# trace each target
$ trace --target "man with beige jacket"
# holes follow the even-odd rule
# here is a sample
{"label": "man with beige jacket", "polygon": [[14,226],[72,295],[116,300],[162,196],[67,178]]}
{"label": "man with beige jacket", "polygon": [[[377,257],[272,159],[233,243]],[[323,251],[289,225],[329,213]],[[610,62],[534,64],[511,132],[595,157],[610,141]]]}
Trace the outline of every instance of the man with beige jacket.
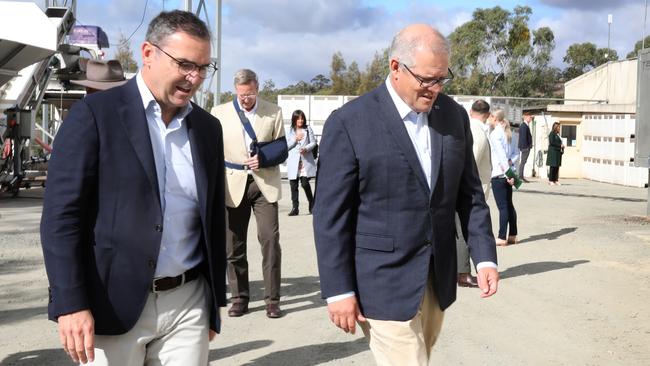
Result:
{"label": "man with beige jacket", "polygon": [[[490,114],[490,106],[485,100],[479,99],[472,104],[469,115],[470,119],[470,125],[473,141],[473,152],[484,194],[487,197],[490,188],[491,174],[492,169],[490,149],[488,134],[489,127],[486,122]],[[457,247],[458,280],[458,286],[463,287],[478,287],[477,278],[471,275],[470,259],[468,247],[462,233],[459,219],[456,215]]]}
{"label": "man with beige jacket", "polygon": [[257,76],[252,70],[243,69],[235,72],[234,83],[236,97],[234,101],[225,103],[213,108],[211,113],[219,119],[222,125],[224,140],[224,153],[226,168],[226,197],[228,228],[226,245],[228,266],[227,272],[232,304],[227,314],[232,317],[238,317],[248,312],[248,305],[250,298],[247,253],[247,233],[252,209],[256,220],[259,240],[261,245],[266,316],[270,318],[278,318],[283,316],[279,306],[281,274],[281,250],[279,242],[278,201],[281,196],[281,180],[279,164],[286,160],[287,148],[281,110],[278,106],[258,98],[259,83]]}

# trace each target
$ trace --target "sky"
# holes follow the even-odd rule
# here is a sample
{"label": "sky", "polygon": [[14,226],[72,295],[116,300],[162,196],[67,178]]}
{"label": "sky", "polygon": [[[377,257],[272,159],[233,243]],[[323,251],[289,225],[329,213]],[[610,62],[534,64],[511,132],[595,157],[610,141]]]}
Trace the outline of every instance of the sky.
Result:
{"label": "sky", "polygon": [[[470,19],[475,8],[491,8],[498,5],[511,12],[517,4],[529,6],[534,10],[528,25],[532,29],[547,26],[553,30],[556,41],[552,64],[563,69],[566,65],[562,61],[569,44],[591,42],[602,48],[608,45],[608,14],[612,14],[610,45],[622,59],[633,49],[635,42],[642,38],[644,24],[645,0],[530,0],[526,1],[492,0],[405,1],[400,0],[222,0],[222,49],[221,80],[222,91],[232,90],[232,76],[239,68],[249,68],[257,72],[261,82],[271,79],[279,89],[302,80],[309,82],[317,73],[328,76],[332,54],[340,50],[348,65],[354,60],[364,69],[376,52],[388,47],[394,34],[406,25],[413,23],[427,23],[437,27],[445,36]],[[139,53],[148,22],[161,11],[183,8],[184,1],[138,0],[77,0],[77,24],[101,26],[108,35],[112,47],[106,50],[109,59],[115,52],[120,33],[128,36],[132,34],[131,43],[136,60],[140,61]],[[200,15],[214,29],[216,21],[215,1],[206,0],[207,18],[205,12]],[[199,0],[193,0],[194,8],[199,4]]]}

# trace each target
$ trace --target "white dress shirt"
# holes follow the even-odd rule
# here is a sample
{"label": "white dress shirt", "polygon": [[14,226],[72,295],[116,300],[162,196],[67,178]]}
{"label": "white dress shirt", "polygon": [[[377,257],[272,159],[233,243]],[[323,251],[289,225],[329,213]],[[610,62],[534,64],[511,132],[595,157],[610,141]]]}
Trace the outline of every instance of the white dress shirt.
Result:
{"label": "white dress shirt", "polygon": [[161,116],[161,108],[146,85],[140,73],[137,73],[136,80],[145,111],[155,162],[163,219],[163,228],[159,254],[155,273],[155,277],[177,276],[198,265],[202,260],[202,254],[198,246],[201,233],[201,229],[198,198],[191,149],[185,117],[191,112],[192,106],[188,103],[166,126]]}
{"label": "white dress shirt", "polygon": [[426,178],[430,190],[431,188],[431,129],[428,125],[428,113],[423,112],[419,113],[412,110],[399,96],[393,87],[388,77],[385,84],[393,102],[398,111],[398,113],[405,126],[411,141],[415,149],[422,169]]}
{"label": "white dress shirt", "polygon": [[[249,121],[252,127],[254,126],[256,119],[256,112],[258,105],[256,100],[256,102],[254,106],[250,111],[246,111],[246,110],[242,108],[242,110]],[[242,127],[245,141],[245,145],[246,151],[250,152],[250,148],[252,141],[251,137],[249,135],[244,128],[242,123]],[[241,104],[240,107],[241,109]]]}
{"label": "white dress shirt", "polygon": [[[258,105],[257,100],[253,108],[249,111],[242,108],[240,103],[239,105],[245,116],[249,121],[252,128],[256,120],[256,112]],[[252,139],[244,128],[242,123],[242,127],[244,138],[246,151],[250,154],[251,149],[250,148],[252,143]],[[253,171],[247,168],[247,174],[252,175]],[[241,125],[241,120],[240,123]]]}

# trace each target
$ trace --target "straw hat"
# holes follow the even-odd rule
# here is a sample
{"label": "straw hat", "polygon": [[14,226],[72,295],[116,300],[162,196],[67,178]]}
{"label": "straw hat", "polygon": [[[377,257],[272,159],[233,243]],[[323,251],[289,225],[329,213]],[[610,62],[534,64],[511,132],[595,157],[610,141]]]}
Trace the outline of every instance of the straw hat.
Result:
{"label": "straw hat", "polygon": [[115,60],[102,61],[90,59],[85,66],[86,70],[86,80],[71,80],[71,83],[98,90],[103,90],[122,85],[127,82],[124,76],[123,69],[119,61]]}

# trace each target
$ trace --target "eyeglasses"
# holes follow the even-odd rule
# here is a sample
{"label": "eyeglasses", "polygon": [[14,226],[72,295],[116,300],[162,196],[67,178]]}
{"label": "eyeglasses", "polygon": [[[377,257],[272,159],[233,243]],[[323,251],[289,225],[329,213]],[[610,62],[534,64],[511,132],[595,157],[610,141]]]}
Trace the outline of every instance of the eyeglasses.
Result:
{"label": "eyeglasses", "polygon": [[169,57],[177,64],[179,72],[183,75],[188,75],[197,72],[200,78],[205,79],[209,76],[211,76],[217,71],[217,67],[214,63],[203,65],[199,65],[193,62],[184,60],[180,60],[174,57],[165,51],[159,46],[153,43],[150,43],[162,52]]}
{"label": "eyeglasses", "polygon": [[454,77],[452,72],[448,67],[448,76],[436,79],[437,78],[431,79],[426,79],[412,72],[409,67],[402,63],[399,63],[420,83],[420,87],[425,88],[429,88],[437,84],[438,85],[443,86],[449,83]]}
{"label": "eyeglasses", "polygon": [[246,94],[242,95],[238,95],[238,96],[241,100],[252,99],[256,98],[257,96],[257,94]]}

